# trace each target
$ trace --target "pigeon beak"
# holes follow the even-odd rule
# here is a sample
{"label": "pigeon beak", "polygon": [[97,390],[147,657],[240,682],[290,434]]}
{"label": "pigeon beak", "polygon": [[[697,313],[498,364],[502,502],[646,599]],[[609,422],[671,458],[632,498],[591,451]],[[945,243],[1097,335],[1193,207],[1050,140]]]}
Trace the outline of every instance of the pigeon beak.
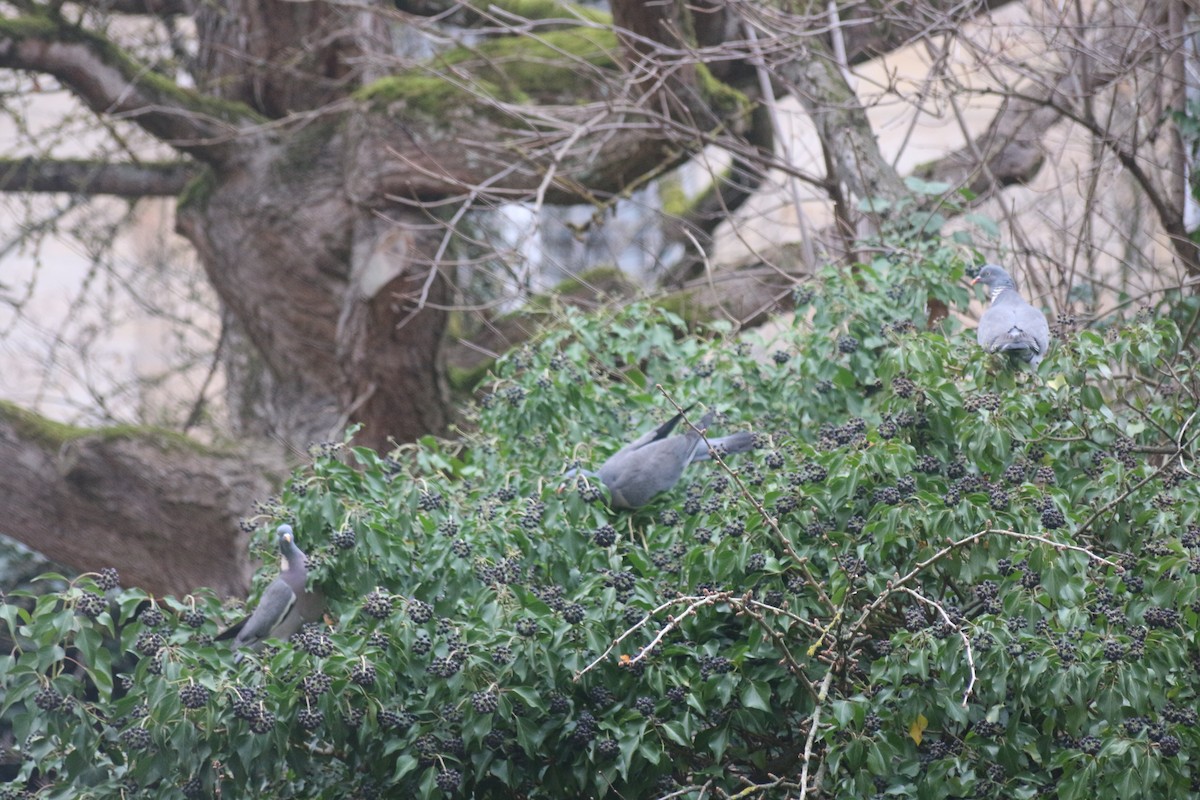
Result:
{"label": "pigeon beak", "polygon": [[971,282],[972,287],[973,286],[980,282],[980,277],[976,276]]}

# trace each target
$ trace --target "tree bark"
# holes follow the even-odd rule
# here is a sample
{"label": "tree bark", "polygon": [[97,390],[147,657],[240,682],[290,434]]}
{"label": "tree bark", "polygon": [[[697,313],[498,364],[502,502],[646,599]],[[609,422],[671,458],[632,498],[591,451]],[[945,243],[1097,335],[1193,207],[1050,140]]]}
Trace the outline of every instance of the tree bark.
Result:
{"label": "tree bark", "polygon": [[195,165],[183,162],[108,163],[79,160],[28,159],[0,159],[0,192],[37,192],[116,196],[129,198],[177,196],[197,173]]}
{"label": "tree bark", "polygon": [[281,454],[256,447],[255,453],[209,451],[174,434],[136,430],[83,431],[64,427],[0,403],[0,465],[0,515],[4,520],[4,533],[64,565],[82,572],[115,565],[127,585],[136,585],[154,593],[184,593],[205,585],[222,594],[241,595],[247,590],[251,568],[247,551],[247,534],[239,528],[239,518],[250,513],[255,500],[265,499],[284,473]]}

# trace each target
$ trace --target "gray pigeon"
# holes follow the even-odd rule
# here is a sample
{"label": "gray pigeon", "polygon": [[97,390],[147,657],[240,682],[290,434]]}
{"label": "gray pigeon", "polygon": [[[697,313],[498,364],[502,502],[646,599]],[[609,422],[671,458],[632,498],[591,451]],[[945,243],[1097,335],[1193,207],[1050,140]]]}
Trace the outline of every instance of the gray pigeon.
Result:
{"label": "gray pigeon", "polygon": [[1016,290],[1013,280],[1003,268],[994,264],[985,264],[972,284],[983,283],[988,289],[990,304],[981,317],[977,329],[978,343],[989,353],[1003,352],[1012,359],[1028,363],[1035,370],[1045,354],[1049,343],[1049,327],[1044,314],[1024,300]]}
{"label": "gray pigeon", "polygon": [[[580,474],[601,480],[609,490],[611,507],[620,510],[632,510],[645,505],[656,495],[672,488],[678,482],[686,465],[710,458],[709,447],[721,453],[745,452],[753,447],[753,434],[741,432],[724,437],[708,440],[709,448],[705,448],[703,436],[691,427],[683,434],[675,436],[668,435],[684,417],[680,412],[658,427],[646,433],[614,454],[595,472],[579,469],[568,470],[565,477],[569,479]],[[709,411],[696,426],[702,430],[710,424],[713,414]]]}
{"label": "gray pigeon", "polygon": [[217,640],[233,638],[231,649],[236,650],[243,647],[256,651],[267,638],[286,639],[298,630],[304,620],[304,614],[314,615],[313,606],[319,606],[319,596],[306,590],[307,571],[305,555],[295,543],[291,525],[281,524],[277,530],[281,559],[281,574],[267,587],[251,615],[218,635]]}

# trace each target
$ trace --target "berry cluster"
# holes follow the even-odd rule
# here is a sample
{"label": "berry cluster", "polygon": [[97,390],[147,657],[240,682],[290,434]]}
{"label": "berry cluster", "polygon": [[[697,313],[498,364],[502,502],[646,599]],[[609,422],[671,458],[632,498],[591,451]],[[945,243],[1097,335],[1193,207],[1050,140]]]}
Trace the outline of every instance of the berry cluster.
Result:
{"label": "berry cluster", "polygon": [[107,567],[100,570],[96,578],[96,584],[101,590],[106,591],[118,589],[120,585],[119,573],[114,567]]}
{"label": "berry cluster", "polygon": [[385,619],[391,614],[393,605],[393,600],[389,593],[382,589],[378,588],[368,594],[364,600],[363,609],[364,613],[375,619],[381,620]]}
{"label": "berry cluster", "polygon": [[378,712],[377,718],[381,727],[387,730],[393,730],[404,731],[409,729],[416,721],[416,717],[410,712],[406,710],[399,710],[383,709]]}
{"label": "berry cluster", "polygon": [[332,679],[328,674],[318,671],[305,676],[301,682],[301,688],[306,697],[315,698],[329,691],[332,686]]}
{"label": "berry cluster", "polygon": [[211,695],[210,691],[205,687],[201,685],[193,683],[189,683],[181,688],[179,693],[180,701],[185,708],[194,710],[205,706],[209,700]]}
{"label": "berry cluster", "polygon": [[340,529],[332,535],[331,540],[335,547],[342,550],[349,550],[354,548],[356,544],[356,533],[354,529],[348,526]]}
{"label": "berry cluster", "polygon": [[1001,399],[998,394],[986,392],[968,395],[964,401],[963,406],[965,411],[973,413],[982,410],[994,411],[999,410],[1001,403]]}

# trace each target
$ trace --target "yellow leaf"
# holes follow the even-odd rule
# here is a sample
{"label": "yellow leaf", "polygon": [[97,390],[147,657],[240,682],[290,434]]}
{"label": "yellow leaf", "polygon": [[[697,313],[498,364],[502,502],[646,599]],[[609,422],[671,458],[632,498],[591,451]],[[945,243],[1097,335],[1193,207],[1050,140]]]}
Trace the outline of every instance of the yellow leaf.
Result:
{"label": "yellow leaf", "polygon": [[919,714],[914,722],[910,726],[909,731],[909,735],[918,746],[921,743],[924,731],[928,725],[928,721],[924,716]]}

